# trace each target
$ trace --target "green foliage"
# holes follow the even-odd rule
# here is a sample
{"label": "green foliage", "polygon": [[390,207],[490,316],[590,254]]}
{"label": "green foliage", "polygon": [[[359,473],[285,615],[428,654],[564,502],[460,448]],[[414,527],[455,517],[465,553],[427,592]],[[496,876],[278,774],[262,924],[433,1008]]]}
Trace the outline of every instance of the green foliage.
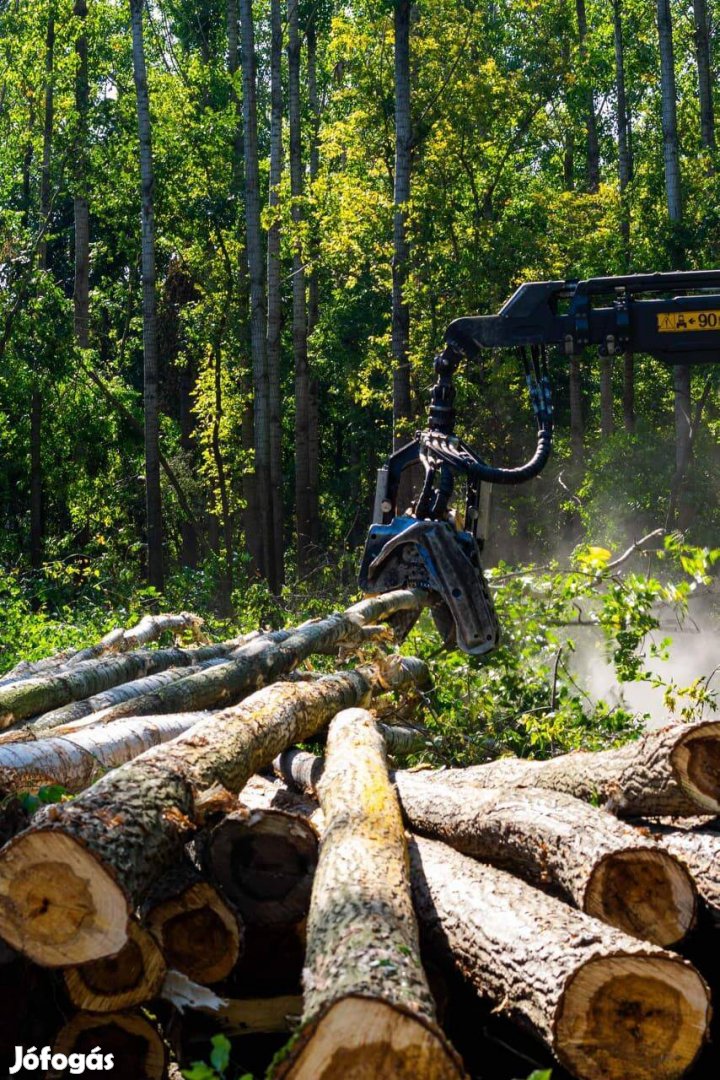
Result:
{"label": "green foliage", "polygon": [[[232,1045],[225,1035],[217,1034],[210,1039],[212,1048],[209,1057],[210,1064],[200,1061],[194,1062],[190,1068],[182,1070],[182,1074],[185,1080],[229,1080],[230,1075],[228,1071],[231,1059]],[[251,1073],[233,1073],[233,1080],[254,1080]]]}

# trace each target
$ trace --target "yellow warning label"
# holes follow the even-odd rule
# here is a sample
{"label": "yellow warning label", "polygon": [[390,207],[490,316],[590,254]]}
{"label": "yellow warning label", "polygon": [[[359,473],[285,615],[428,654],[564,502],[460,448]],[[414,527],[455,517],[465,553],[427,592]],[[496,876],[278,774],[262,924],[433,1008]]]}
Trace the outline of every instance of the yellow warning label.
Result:
{"label": "yellow warning label", "polygon": [[704,311],[691,311],[664,313],[657,316],[659,332],[676,332],[697,331],[720,330],[720,310],[706,310]]}

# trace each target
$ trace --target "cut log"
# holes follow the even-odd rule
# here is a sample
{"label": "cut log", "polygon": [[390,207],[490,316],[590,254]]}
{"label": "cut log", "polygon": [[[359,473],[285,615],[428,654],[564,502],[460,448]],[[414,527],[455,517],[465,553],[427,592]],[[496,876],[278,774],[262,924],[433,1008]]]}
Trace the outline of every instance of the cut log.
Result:
{"label": "cut log", "polygon": [[[118,1076],[134,1080],[163,1080],[167,1066],[167,1054],[164,1042],[156,1028],[141,1013],[127,1012],[104,1014],[79,1012],[60,1031],[55,1041],[53,1052],[68,1057],[72,1054],[90,1055],[100,1047],[107,1069],[107,1056],[112,1055],[112,1068]],[[50,1080],[68,1076],[68,1069],[47,1073]]]}
{"label": "cut log", "polygon": [[412,906],[404,831],[398,802],[387,773],[384,744],[371,714],[361,709],[349,709],[334,717],[328,734],[326,768],[317,789],[326,823],[310,909],[306,964],[303,975],[304,1007],[301,1030],[275,1069],[275,1077],[312,1080],[351,1075],[356,1078],[455,1078],[465,1075],[460,1062],[437,1025],[434,1004],[420,960],[418,933]]}
{"label": "cut log", "polygon": [[[406,819],[414,831],[449,844],[457,850],[510,871],[537,886],[554,892],[578,908],[632,935],[662,945],[675,944],[685,936],[694,923],[696,912],[696,888],[683,865],[631,826],[566,794],[539,789],[511,789],[503,791],[453,783],[454,770],[439,774],[431,783],[426,781],[427,772],[396,771],[393,776]],[[305,792],[314,793],[322,775],[323,760],[295,749],[283,753],[275,764],[279,775]]]}
{"label": "cut log", "polygon": [[546,790],[504,790],[471,788],[446,781],[425,782],[424,772],[397,771],[394,777],[403,810],[412,831],[445,842],[463,853],[508,870],[539,887],[554,891],[578,908],[634,936],[665,946],[679,942],[693,926],[696,912],[696,892],[693,881],[681,863],[635,829],[607,813],[563,793]]}
{"label": "cut log", "polygon": [[682,1076],[695,1059],[707,1037],[710,1017],[709,989],[693,967],[675,955],[635,939],[564,904],[501,870],[479,863],[434,840],[415,839],[410,846],[415,907],[430,949],[437,958],[464,976],[484,996],[496,1004],[496,1011],[525,1026],[550,1046],[562,1065],[581,1080],[673,1080]]}
{"label": "cut log", "polygon": [[650,831],[659,845],[683,863],[691,874],[713,922],[720,927],[720,819],[680,819],[669,823],[650,821],[639,821],[634,823]]}
{"label": "cut log", "polygon": [[131,1008],[151,1000],[160,992],[167,969],[164,957],[151,934],[132,919],[128,922],[128,940],[117,955],[65,970],[64,979],[71,1000],[79,1009],[94,1012],[113,1012]]}
{"label": "cut log", "polygon": [[[0,741],[17,741],[41,738],[61,727],[72,729],[72,725],[78,725],[78,721],[87,720],[83,727],[91,723],[107,723],[107,711],[122,703],[129,702],[168,684],[188,676],[188,668],[170,668],[152,675],[125,683],[85,699],[42,714],[24,724],[22,728],[6,732],[5,740],[0,735]],[[223,662],[223,657],[193,665],[191,670],[199,671]]]}
{"label": "cut log", "polygon": [[597,752],[576,752],[544,761],[504,758],[489,763],[462,769],[428,771],[424,774],[428,782],[438,780],[503,789],[514,787],[541,787],[563,792],[599,805],[621,817],[691,816],[720,812],[720,721],[700,721],[693,724],[680,724],[650,732],[621,748]]}
{"label": "cut log", "polygon": [[0,795],[14,792],[35,791],[42,785],[56,783],[75,793],[84,789],[105,772],[135,758],[149,748],[173,739],[203,719],[207,714],[190,713],[131,719],[35,741],[12,743],[0,746]]}
{"label": "cut log", "polygon": [[365,626],[380,618],[386,618],[399,611],[418,610],[430,602],[429,594],[419,590],[399,590],[380,597],[367,599],[341,613],[306,623],[292,631],[280,631],[266,635],[238,650],[229,662],[192,675],[160,690],[116,707],[104,715],[105,720],[130,715],[153,714],[204,709],[237,701],[245,694],[271,682],[289,672],[310,655],[335,651],[339,645],[362,638]]}
{"label": "cut log", "polygon": [[302,1013],[302,997],[298,995],[284,995],[279,997],[234,999],[227,1000],[220,1009],[212,1011],[212,1017],[225,1035],[232,1038],[240,1036],[256,1034],[287,1033],[294,1031],[298,1024]]}
{"label": "cut log", "polygon": [[194,823],[194,794],[218,786],[237,794],[253,774],[267,765],[287,747],[312,737],[342,708],[369,701],[374,692],[400,688],[428,675],[422,661],[398,656],[381,663],[309,683],[279,684],[255,693],[243,703],[219,713],[170,742],[153,748],[107,775],[74,800],[40,810],[29,829],[14,838],[0,853],[0,936],[38,962],[49,966],[82,963],[118,952],[126,940],[126,917],[146,896],[155,880],[177,862]]}
{"label": "cut log", "polygon": [[141,918],[159,945],[169,968],[178,970],[196,983],[208,985],[225,979],[233,969],[244,946],[244,928],[239,916],[220,894],[217,888],[203,877],[188,859],[184,859],[158,882],[140,910]]}
{"label": "cut log", "polygon": [[388,724],[378,722],[378,728],[384,739],[387,751],[392,755],[401,756],[418,753],[427,749],[430,738],[429,732],[418,727],[399,724]]}
{"label": "cut log", "polygon": [[251,925],[285,925],[295,923],[307,917],[313,878],[318,858],[318,836],[302,807],[293,807],[291,799],[282,799],[283,786],[255,776],[243,789],[241,796],[242,805],[212,829],[203,847],[202,860],[207,873],[218,882],[245,922]]}
{"label": "cut log", "polygon": [[72,701],[81,700],[129,681],[174,667],[185,667],[227,655],[236,647],[234,642],[188,649],[171,648],[161,649],[146,649],[84,661],[69,669],[32,677],[21,682],[0,686],[0,727],[7,727],[16,722],[63,706]]}

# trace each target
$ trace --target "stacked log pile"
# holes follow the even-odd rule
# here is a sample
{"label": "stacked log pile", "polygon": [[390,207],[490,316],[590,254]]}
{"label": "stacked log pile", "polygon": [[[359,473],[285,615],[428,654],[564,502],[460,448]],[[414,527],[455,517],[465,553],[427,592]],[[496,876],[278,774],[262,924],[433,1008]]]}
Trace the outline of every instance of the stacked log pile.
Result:
{"label": "stacked log pile", "polygon": [[[424,663],[394,652],[385,619],[431,602],[423,592],[403,589],[289,630],[261,632],[213,645],[202,638],[202,622],[188,613],[148,617],[129,631],[114,631],[95,646],[18,667],[0,679],[0,836],[0,978],[48,993],[52,1077],[71,1054],[112,1053],[122,1076],[163,1078],[207,1053],[207,1037],[221,1031],[232,1039],[238,1069],[262,1073],[277,1050],[271,1074],[284,1080],[496,1076],[482,1022],[457,1026],[454,994],[476,995],[479,1016],[506,1017],[540,1064],[556,1062],[554,1076],[591,1080],[659,1080],[706,1075],[712,988],[682,951],[720,926],[720,790],[720,721],[671,726],[621,748],[533,762],[507,759],[463,769],[398,768],[424,742],[407,703],[430,679]],[[0,1030],[0,1064],[13,1065],[16,1045],[44,1046],[36,1015],[28,1028],[19,993],[17,1018],[10,1003]],[[61,785],[64,797],[34,811],[26,796],[49,785]],[[340,657],[325,673],[303,669],[303,661],[316,654]],[[296,746],[326,735],[325,751],[313,754]]]}

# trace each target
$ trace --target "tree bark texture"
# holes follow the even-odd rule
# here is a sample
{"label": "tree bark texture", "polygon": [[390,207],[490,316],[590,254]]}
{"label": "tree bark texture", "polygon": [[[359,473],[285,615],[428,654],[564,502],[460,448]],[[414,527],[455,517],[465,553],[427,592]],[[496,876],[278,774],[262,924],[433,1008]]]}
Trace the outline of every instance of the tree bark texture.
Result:
{"label": "tree bark texture", "polygon": [[402,687],[417,678],[424,665],[407,657],[308,683],[282,683],[257,692],[241,705],[221,712],[170,742],[154,748],[97,781],[91,788],[72,801],[39,811],[31,827],[5,847],[0,858],[0,935],[45,966],[80,963],[115,953],[125,943],[127,914],[142,901],[160,875],[176,863],[196,818],[196,797],[208,789],[220,787],[237,793],[251,776],[289,746],[314,736],[342,708],[367,703],[375,692]]}
{"label": "tree bark texture", "polygon": [[119,1011],[141,1005],[158,996],[167,971],[165,960],[153,937],[134,920],[130,919],[128,923],[128,940],[117,955],[64,970],[65,985],[72,1002],[78,1009],[101,1013]]}
{"label": "tree bark texture", "polygon": [[395,149],[392,300],[393,411],[393,437],[396,450],[406,439],[406,433],[401,432],[402,423],[412,415],[410,387],[409,354],[410,310],[404,293],[408,274],[409,250],[407,235],[407,212],[410,193],[412,131],[411,116],[410,53],[410,0],[394,0],[394,68],[395,90]]}
{"label": "tree bark texture", "polygon": [[394,776],[403,811],[413,832],[443,841],[463,853],[512,872],[539,888],[550,890],[583,911],[631,935],[666,947],[680,941],[695,923],[696,893],[691,877],[677,860],[658,850],[659,846],[607,813],[560,792],[522,789],[501,790],[492,788],[472,790],[440,781],[427,785],[421,773],[397,771]]}
{"label": "tree bark texture", "polygon": [[278,1077],[313,1079],[351,1073],[356,1077],[457,1078],[465,1074],[437,1025],[434,1004],[421,962],[417,926],[412,904],[405,837],[398,801],[388,776],[384,745],[371,714],[361,709],[348,709],[334,718],[328,734],[326,767],[317,788],[324,817],[322,846],[312,894],[305,965],[303,1024],[290,1052],[275,1072]]}
{"label": "tree bark texture", "polygon": [[156,271],[155,259],[154,184],[151,126],[142,22],[144,3],[140,0],[130,0],[133,54],[133,68],[136,91],[140,163],[142,236],[141,253],[143,293],[144,404],[145,460],[147,550],[147,576],[149,585],[161,591],[164,585],[162,511],[160,480]]}
{"label": "tree bark texture", "polygon": [[234,907],[228,903],[216,886],[205,878],[185,856],[156,883],[139,910],[144,923],[159,945],[169,968],[180,972],[201,985],[212,984],[226,978],[233,969],[244,947],[244,926]]}
{"label": "tree bark texture", "polygon": [[666,198],[669,218],[673,222],[680,222],[682,215],[681,188],[679,157],[679,146],[676,103],[677,97],[670,0],[657,0],[657,18],[661,67],[661,98]]}
{"label": "tree bark texture", "polygon": [[258,153],[256,52],[252,0],[239,0],[242,47],[244,150],[245,160],[245,215],[247,231],[247,255],[250,285],[250,326],[253,379],[254,429],[256,496],[258,506],[262,556],[261,571],[268,578],[273,560],[273,530],[270,473],[269,387],[266,347],[266,304],[264,259],[260,213],[260,189]]}
{"label": "tree bark texture", "polygon": [[695,35],[695,51],[697,67],[701,140],[704,148],[711,151],[715,149],[715,125],[713,99],[713,79],[710,55],[710,33],[707,6],[707,0],[693,0],[693,8]]}
{"label": "tree bark texture", "polygon": [[282,67],[283,33],[281,0],[271,0],[270,12],[271,22],[270,87],[271,103],[270,152],[268,208],[271,219],[267,236],[267,353],[269,432],[269,474],[273,522],[271,587],[277,592],[284,581],[283,477],[282,466],[282,411],[280,382],[281,370],[282,295],[281,284],[280,187],[282,177],[283,156],[282,133],[283,111]]}
{"label": "tree bark texture", "polygon": [[530,1030],[553,1050],[563,1067],[580,1080],[669,1080],[681,1077],[695,1059],[707,1035],[710,1013],[708,988],[693,967],[675,955],[635,939],[563,904],[499,869],[480,864],[437,842],[417,838],[409,844],[415,907],[431,954],[450,968],[460,972],[501,1013]]}
{"label": "tree bark texture", "polygon": [[621,748],[597,752],[578,752],[543,761],[503,758],[490,763],[466,768],[423,773],[427,783],[454,783],[494,787],[549,788],[597,804],[621,817],[650,816],[695,816],[701,813],[718,813],[720,809],[720,722],[701,721],[693,724],[679,724],[648,733]]}
{"label": "tree bark texture", "polygon": [[586,123],[587,141],[587,191],[592,194],[597,193],[600,182],[600,161],[594,89],[587,68],[588,63],[586,42],[587,36],[587,21],[585,0],[576,0],[576,7],[580,53],[583,64],[585,77],[589,83],[587,90]]}
{"label": "tree bark texture", "polygon": [[295,490],[298,570],[300,574],[306,573],[310,566],[312,535],[312,489],[313,479],[310,474],[309,426],[310,422],[310,376],[307,347],[307,315],[304,258],[300,237],[304,215],[303,203],[304,195],[301,137],[301,113],[300,80],[301,44],[299,25],[299,0],[288,0],[288,94],[289,143],[292,219],[296,235],[293,239],[292,285],[293,297],[293,349],[295,368]]}
{"label": "tree bark texture", "polygon": [[233,703],[249,691],[273,681],[282,674],[286,674],[313,653],[334,651],[338,645],[362,639],[365,625],[400,610],[412,610],[428,603],[428,594],[410,590],[400,590],[356,604],[342,614],[337,613],[323,619],[307,623],[293,631],[273,632],[245,645],[226,663],[191,675],[184,679],[104,713],[103,720],[115,719],[123,716],[188,711]]}
{"label": "tree bark texture", "polygon": [[201,646],[192,650],[173,648],[151,650],[147,649],[85,661],[55,674],[49,672],[0,687],[0,727],[7,727],[14,722],[67,705],[71,701],[82,700],[129,681],[174,667],[199,664],[228,654],[228,645]]}
{"label": "tree bark texture", "polygon": [[69,792],[76,793],[88,787],[106,771],[132,760],[151,747],[168,741],[183,733],[209,714],[191,713],[132,718],[107,725],[99,725],[60,736],[0,745],[0,791],[2,795],[36,790],[43,785],[60,784]]}

